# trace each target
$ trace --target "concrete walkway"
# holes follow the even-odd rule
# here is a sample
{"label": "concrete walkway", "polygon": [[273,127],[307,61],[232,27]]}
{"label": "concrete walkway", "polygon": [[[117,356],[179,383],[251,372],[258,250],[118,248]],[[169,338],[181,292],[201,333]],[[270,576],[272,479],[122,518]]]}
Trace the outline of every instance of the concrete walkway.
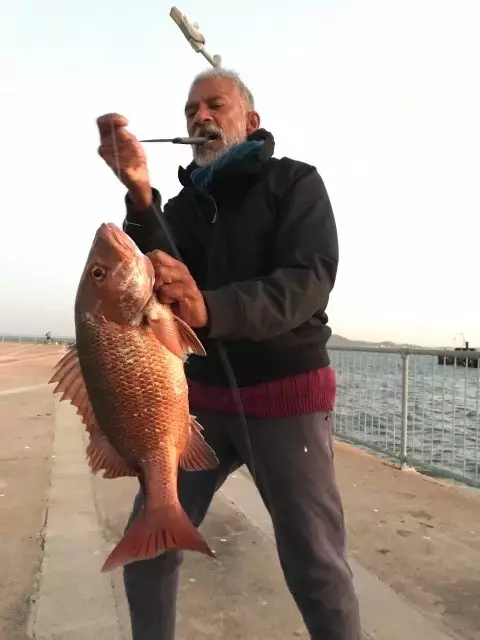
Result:
{"label": "concrete walkway", "polygon": [[[36,640],[125,640],[129,638],[128,614],[119,571],[111,575],[100,573],[100,568],[113,543],[121,533],[136,486],[130,479],[109,481],[91,478],[85,458],[83,429],[70,406],[62,404],[56,406],[56,428],[43,561],[37,605],[32,614],[30,634]],[[299,616],[283,584],[273,543],[270,521],[249,477],[238,471],[228,482],[217,497],[203,529],[205,535],[217,551],[217,562],[189,553],[183,572],[179,617],[179,640],[224,639],[274,640],[289,638],[307,638]],[[448,635],[357,562],[352,561],[366,636],[380,640],[404,640],[406,629],[410,638],[421,640],[444,640],[458,636]],[[105,535],[110,538],[110,544],[105,543]]]}
{"label": "concrete walkway", "polygon": [[83,427],[68,404],[56,404],[56,424],[46,526],[44,534],[44,553],[39,588],[39,596],[30,621],[31,636],[37,640],[122,640],[116,612],[110,575],[101,573],[106,544],[97,516],[83,438]]}
{"label": "concrete walkway", "polygon": [[[71,407],[54,403],[51,389],[44,385],[63,349],[39,345],[0,345],[0,583],[0,640],[96,640],[129,640],[129,621],[120,571],[105,575],[99,572],[105,558],[122,533],[138,483],[133,478],[108,481],[90,475],[85,459],[85,434]],[[478,640],[480,632],[480,493],[393,468],[389,463],[356,448],[336,442],[336,471],[346,513],[350,556],[367,637],[388,640],[407,637],[411,640],[447,639]],[[201,530],[217,553],[217,561],[187,552],[181,580],[177,640],[274,640],[307,637],[299,615],[284,584],[272,538],[271,523],[248,475],[238,470],[220,491]],[[31,611],[27,636],[26,618]]]}

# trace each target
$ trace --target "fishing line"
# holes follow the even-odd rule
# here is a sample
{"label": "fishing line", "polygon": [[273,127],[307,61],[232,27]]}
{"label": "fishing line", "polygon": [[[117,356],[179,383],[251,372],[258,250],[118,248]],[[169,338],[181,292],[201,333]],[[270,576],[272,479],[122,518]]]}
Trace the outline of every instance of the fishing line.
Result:
{"label": "fishing line", "polygon": [[[241,397],[240,390],[237,383],[233,369],[224,345],[221,340],[216,339],[215,343],[231,389],[245,436],[245,442],[247,447],[248,461],[250,468],[250,473],[256,485],[257,478],[253,452],[247,421]],[[152,201],[151,205],[158,223],[161,229],[168,241],[175,258],[182,262],[183,260],[179,250],[159,207]],[[120,167],[118,149],[114,124],[112,116],[111,125],[114,151],[117,168],[117,177],[120,178]]]}
{"label": "fishing line", "polygon": [[115,167],[117,177],[120,181],[120,169],[119,154],[117,144],[117,140],[116,135],[113,114],[110,121],[111,132],[114,149],[114,155],[116,163],[116,169]]}

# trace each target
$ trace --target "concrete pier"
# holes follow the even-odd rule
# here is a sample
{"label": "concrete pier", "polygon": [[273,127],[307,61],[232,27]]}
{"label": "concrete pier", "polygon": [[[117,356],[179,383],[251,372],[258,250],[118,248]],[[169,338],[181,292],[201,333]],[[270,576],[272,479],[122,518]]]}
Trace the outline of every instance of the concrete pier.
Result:
{"label": "concrete pier", "polygon": [[[83,427],[68,404],[56,402],[45,383],[63,350],[54,346],[0,345],[0,561],[0,638],[8,640],[130,640],[129,620],[120,571],[104,574],[99,571],[105,558],[123,530],[138,483],[133,479],[104,480],[90,475],[86,459]],[[387,462],[342,443],[336,443],[336,467],[347,519],[350,559],[360,603],[365,637],[381,640],[435,640],[479,638],[480,629],[480,498],[478,492],[429,479],[416,473],[398,471]],[[284,584],[273,540],[271,523],[247,471],[237,470],[218,494],[201,530],[217,554],[217,560],[187,553],[182,573],[177,635],[180,640],[268,640],[308,638],[298,612]]]}

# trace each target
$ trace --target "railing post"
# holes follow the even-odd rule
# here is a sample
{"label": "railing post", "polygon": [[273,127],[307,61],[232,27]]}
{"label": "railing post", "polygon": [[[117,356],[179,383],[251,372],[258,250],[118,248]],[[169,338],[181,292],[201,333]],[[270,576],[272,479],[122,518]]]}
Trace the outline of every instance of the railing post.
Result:
{"label": "railing post", "polygon": [[408,421],[408,391],[409,359],[409,353],[402,353],[402,394],[401,399],[402,403],[401,414],[401,434],[400,457],[401,468],[404,469],[407,465],[407,443]]}

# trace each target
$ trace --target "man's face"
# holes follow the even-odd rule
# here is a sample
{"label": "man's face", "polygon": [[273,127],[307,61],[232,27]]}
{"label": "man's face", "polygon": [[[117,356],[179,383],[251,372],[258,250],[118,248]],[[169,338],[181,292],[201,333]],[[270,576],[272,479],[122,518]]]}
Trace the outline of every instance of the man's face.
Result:
{"label": "man's face", "polygon": [[234,81],[227,78],[208,78],[201,81],[194,86],[190,94],[185,107],[185,113],[187,121],[187,128],[189,136],[200,136],[210,133],[217,133],[217,138],[203,144],[193,146],[193,154],[195,162],[201,167],[209,164],[222,155],[231,147],[244,141],[248,135],[258,128],[259,124],[258,114],[249,110],[246,103]]}

